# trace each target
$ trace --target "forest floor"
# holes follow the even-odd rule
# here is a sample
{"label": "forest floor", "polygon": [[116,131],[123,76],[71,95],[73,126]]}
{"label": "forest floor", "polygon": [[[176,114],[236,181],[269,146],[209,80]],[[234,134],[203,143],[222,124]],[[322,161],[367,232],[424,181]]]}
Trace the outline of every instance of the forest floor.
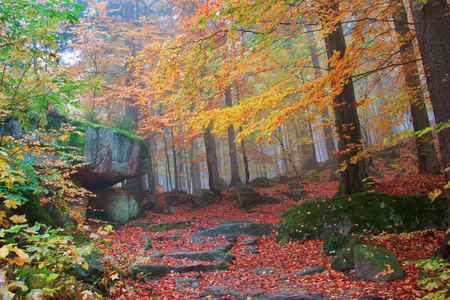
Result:
{"label": "forest floor", "polygon": [[[276,232],[266,237],[258,238],[256,248],[259,253],[246,253],[246,236],[239,236],[230,252],[236,258],[229,266],[229,270],[223,271],[178,273],[172,272],[162,278],[133,280],[110,269],[104,284],[108,286],[108,292],[114,299],[250,299],[251,295],[265,294],[261,299],[417,299],[427,294],[417,285],[416,280],[421,274],[421,270],[410,263],[420,259],[430,258],[437,249],[444,235],[443,231],[431,231],[396,235],[381,235],[374,239],[369,236],[364,238],[366,242],[379,244],[395,253],[405,274],[404,279],[389,283],[376,283],[357,280],[352,272],[345,274],[330,269],[331,258],[320,251],[324,240],[303,240],[280,245],[275,242]],[[250,211],[238,210],[236,202],[225,200],[205,208],[192,208],[188,205],[175,206],[176,213],[169,215],[147,213],[146,217],[115,230],[98,243],[107,265],[115,264],[126,274],[132,264],[137,261],[153,264],[178,265],[192,265],[192,261],[175,259],[164,256],[160,258],[150,258],[152,252],[144,250],[146,243],[143,232],[150,238],[153,248],[163,253],[210,250],[226,242],[224,238],[210,239],[206,244],[195,244],[189,238],[191,234],[199,230],[213,227],[231,220],[242,220],[258,223],[269,223],[277,226],[282,213],[293,205],[299,203],[284,197],[284,202],[276,205],[261,205]],[[396,194],[426,194],[443,185],[444,180],[442,176],[422,176],[403,169],[409,173],[398,179],[394,179],[399,170],[391,166],[387,169],[381,161],[376,172],[383,174],[384,178],[376,181],[380,184],[375,191]],[[308,193],[307,197],[301,201],[321,196],[333,197],[339,183],[328,181],[329,172],[320,173],[320,180],[306,178],[300,182]],[[137,223],[153,224],[178,221],[189,221],[188,228],[159,232],[146,232]],[[270,188],[262,188],[256,189],[263,194],[280,197],[281,193],[290,191],[289,186],[284,184],[278,184]],[[295,271],[318,265],[325,266],[326,272],[309,276],[296,277]],[[102,224],[91,222],[90,229],[93,233]],[[274,269],[278,272],[254,272],[259,268]],[[225,199],[232,192],[231,188],[224,191]]]}

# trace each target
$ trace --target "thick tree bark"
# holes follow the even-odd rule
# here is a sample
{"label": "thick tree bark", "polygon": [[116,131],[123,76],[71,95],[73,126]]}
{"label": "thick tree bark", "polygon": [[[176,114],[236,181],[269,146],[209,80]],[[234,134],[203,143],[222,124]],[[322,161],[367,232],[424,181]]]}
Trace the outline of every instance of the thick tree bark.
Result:
{"label": "thick tree bark", "polygon": [[[329,157],[331,175],[330,176],[330,181],[337,181],[338,179],[337,173],[338,169],[338,161],[337,157],[333,155],[336,151],[334,143],[332,134],[333,130],[330,124],[324,126],[324,130],[325,142],[327,151],[328,159]],[[319,58],[315,40],[311,25],[306,25],[305,27],[307,31],[309,42],[309,50],[316,79],[322,77]],[[329,117],[328,108],[325,108],[322,114],[322,118],[323,122],[328,122]]]}
{"label": "thick tree bark", "polygon": [[[227,129],[228,137],[229,153],[230,159],[231,179],[230,186],[234,186],[238,183],[242,182],[239,175],[239,170],[237,156],[235,140],[235,133],[233,125],[232,125]],[[232,106],[232,99],[231,90],[230,88],[226,90],[225,95],[225,100],[227,108]]]}
{"label": "thick tree bark", "polygon": [[[425,3],[421,1],[409,0],[414,22],[419,47],[425,72],[427,85],[437,125],[448,123],[450,119],[450,14],[448,0],[430,0]],[[450,171],[446,169],[450,167],[450,128],[443,128],[438,134],[439,145],[446,181],[450,182]],[[450,210],[450,190],[447,190],[447,196]]]}
{"label": "thick tree bark", "polygon": [[[408,18],[406,9],[402,0],[397,0],[397,8],[393,16],[394,23],[400,45],[400,52],[402,65],[402,71],[405,77],[405,83],[409,98],[413,127],[415,132],[423,130],[431,126],[430,124],[426,108],[425,99],[421,86],[417,62],[415,60],[413,41],[413,37],[408,27]],[[419,165],[419,173],[439,174],[441,173],[433,141],[432,133],[429,132],[420,136],[415,134],[415,141]]]}
{"label": "thick tree bark", "polygon": [[[368,177],[365,165],[364,159],[354,159],[363,148],[359,120],[355,103],[356,102],[352,79],[350,76],[345,84],[341,93],[333,99],[335,116],[335,124],[338,132],[339,150],[341,154],[339,157],[339,163],[345,167],[341,172],[341,183],[337,195],[347,195],[364,191],[363,179]],[[346,44],[341,23],[340,21],[335,24],[335,30],[325,37],[328,58],[331,59],[335,52],[339,52],[340,58],[343,57],[346,51]],[[336,4],[333,9],[338,9]]]}

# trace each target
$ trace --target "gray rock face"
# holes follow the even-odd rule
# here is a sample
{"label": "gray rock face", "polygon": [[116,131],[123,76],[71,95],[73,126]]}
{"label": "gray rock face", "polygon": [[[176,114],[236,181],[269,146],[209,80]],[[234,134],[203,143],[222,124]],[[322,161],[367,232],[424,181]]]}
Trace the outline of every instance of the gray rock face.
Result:
{"label": "gray rock face", "polygon": [[112,189],[107,188],[103,189],[95,190],[94,193],[98,196],[93,198],[89,198],[89,206],[95,208],[100,211],[94,213],[101,219],[105,219],[108,221],[118,222],[121,223],[125,223],[131,220],[138,218],[140,214],[140,207],[136,200],[130,196],[118,193]]}
{"label": "gray rock face", "polygon": [[83,175],[83,186],[111,186],[126,179],[137,177],[145,174],[148,164],[148,152],[144,142],[138,138],[118,132],[117,130],[105,127],[100,127],[96,128],[88,128],[85,133],[84,155],[86,166],[79,169],[78,174]]}
{"label": "gray rock face", "polygon": [[388,282],[400,279],[403,279],[404,275],[402,270],[395,256],[395,254],[383,248],[367,244],[361,244],[354,247],[355,271],[356,277],[362,279],[375,282]]}

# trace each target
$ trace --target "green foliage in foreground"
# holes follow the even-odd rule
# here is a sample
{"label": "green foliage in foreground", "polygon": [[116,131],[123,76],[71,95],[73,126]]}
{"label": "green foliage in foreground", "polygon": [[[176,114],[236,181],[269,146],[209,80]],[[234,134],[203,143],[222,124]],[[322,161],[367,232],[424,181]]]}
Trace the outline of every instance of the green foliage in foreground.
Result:
{"label": "green foliage in foreground", "polygon": [[424,273],[419,277],[417,281],[420,286],[425,290],[429,291],[431,293],[423,298],[425,300],[442,300],[449,299],[450,295],[450,263],[441,259],[437,259],[433,258],[429,259],[420,260],[415,263],[416,266],[422,268]]}

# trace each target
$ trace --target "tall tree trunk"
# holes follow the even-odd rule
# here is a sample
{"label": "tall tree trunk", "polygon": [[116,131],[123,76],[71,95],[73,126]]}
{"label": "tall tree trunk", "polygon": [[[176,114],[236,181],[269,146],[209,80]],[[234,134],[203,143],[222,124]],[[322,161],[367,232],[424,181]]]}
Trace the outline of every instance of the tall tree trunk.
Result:
{"label": "tall tree trunk", "polygon": [[[409,0],[414,22],[420,52],[422,57],[431,104],[432,104],[436,122],[439,125],[450,122],[450,102],[449,100],[450,90],[450,16],[449,5],[447,0],[438,0],[423,2],[424,1]],[[446,181],[450,181],[450,148],[450,128],[444,128],[438,132],[439,145]],[[450,215],[450,190],[447,190],[447,195]],[[448,220],[450,226],[450,218]]]}
{"label": "tall tree trunk", "polygon": [[180,190],[179,183],[178,165],[177,160],[177,153],[174,140],[173,130],[171,128],[172,146],[172,153],[173,159],[174,173],[175,189],[176,191]]}
{"label": "tall tree trunk", "polygon": [[[430,127],[430,124],[426,108],[425,100],[421,85],[417,63],[415,59],[413,44],[413,37],[408,27],[408,18],[406,9],[402,0],[397,0],[397,8],[393,16],[395,28],[400,44],[400,50],[402,66],[402,71],[405,77],[405,82],[410,102],[410,107],[414,131],[416,132]],[[417,152],[419,164],[419,173],[440,174],[440,169],[433,141],[433,137],[431,131],[421,136],[415,134],[415,143],[417,148]]]}
{"label": "tall tree trunk", "polygon": [[[167,140],[165,136],[163,134],[164,148],[166,159],[166,171],[168,175],[168,179],[170,186],[170,190],[173,190],[172,179],[171,173],[170,160],[167,143]],[[168,185],[167,187],[169,187]]]}
{"label": "tall tree trunk", "polygon": [[[232,125],[227,129],[228,137],[229,153],[230,159],[231,179],[230,186],[235,186],[238,182],[242,182],[239,175],[239,170],[237,157],[235,139],[236,139],[235,135],[234,126]],[[225,93],[225,98],[226,106],[228,107],[232,107],[232,99],[231,88],[228,88]]]}
{"label": "tall tree trunk", "polygon": [[[128,97],[124,99],[125,104],[125,115],[133,120],[133,127],[132,132],[135,133],[138,128],[138,122],[139,116],[138,109],[134,105],[134,100],[130,97]],[[126,186],[129,191],[139,199],[144,194],[143,180],[145,180],[145,176],[142,178],[131,178],[126,181]],[[134,13],[135,9],[134,5],[132,1],[126,1],[124,5],[124,18],[125,22],[134,22]],[[129,40],[125,40],[125,46],[128,46],[132,57],[136,56],[136,50],[135,46],[133,42]],[[125,86],[127,87],[131,85],[132,79],[132,75],[133,71],[132,70],[125,73]]]}
{"label": "tall tree trunk", "polygon": [[206,153],[206,160],[208,172],[209,184],[210,190],[212,191],[216,198],[221,199],[221,193],[218,187],[218,180],[219,178],[218,173],[218,169],[216,153],[215,142],[211,132],[209,128],[205,130],[204,136],[204,140]]}
{"label": "tall tree trunk", "polygon": [[154,191],[156,188],[156,184],[155,167],[154,155],[153,151],[152,140],[149,136],[147,139],[146,137],[146,142],[148,150],[149,156],[149,163],[147,171],[147,179],[148,189]]}
{"label": "tall tree trunk", "polygon": [[[187,192],[190,194],[192,194],[193,191],[192,186],[192,178],[190,175],[190,170],[187,163],[185,163],[185,172],[186,180]],[[185,149],[184,154],[184,161],[187,162],[190,160],[190,153],[189,155]]]}
{"label": "tall tree trunk", "polygon": [[201,176],[199,163],[197,159],[193,159],[198,155],[198,149],[197,138],[194,138],[191,143],[191,161],[193,161],[192,165],[191,163],[191,167],[192,185],[193,193],[195,193],[200,190],[202,186],[201,183]]}
{"label": "tall tree trunk", "polygon": [[[339,155],[339,163],[345,167],[341,172],[341,183],[337,195],[347,195],[364,191],[363,179],[368,177],[365,165],[364,159],[354,159],[357,161],[352,161],[362,149],[361,133],[359,120],[355,103],[356,102],[352,78],[350,77],[344,86],[342,92],[333,99],[335,116],[335,122],[339,138],[339,151],[345,154]],[[335,26],[334,31],[325,37],[325,42],[327,51],[328,59],[332,58],[337,51],[342,59],[346,51],[346,44],[341,23],[339,20]],[[332,6],[333,11],[338,10],[338,3]]]}
{"label": "tall tree trunk", "polygon": [[[328,108],[325,108],[322,114],[322,122],[326,122],[328,124],[324,128],[324,132],[326,148],[328,157],[329,158],[331,175],[330,176],[330,181],[337,181],[338,179],[337,173],[339,164],[337,157],[333,155],[336,151],[334,143],[332,134],[333,130],[331,126],[328,122],[329,116]],[[313,32],[311,24],[305,26],[308,35],[309,43],[309,49],[313,67],[314,68],[315,78],[319,78],[322,76],[320,64],[319,57]]]}
{"label": "tall tree trunk", "polygon": [[[325,141],[327,150],[327,154],[329,158],[330,164],[330,170],[331,172],[330,177],[330,181],[338,181],[339,179],[338,173],[339,165],[338,159],[336,155],[335,156],[336,152],[335,145],[333,138],[333,130],[331,126],[327,125],[324,129]],[[329,114],[328,109],[326,107],[322,114],[322,120],[325,120],[325,122],[328,122],[329,118]]]}
{"label": "tall tree trunk", "polygon": [[246,150],[246,146],[243,138],[241,141],[241,143],[242,151],[244,168],[245,180],[245,184],[249,184],[250,179],[250,175],[249,162]]}

